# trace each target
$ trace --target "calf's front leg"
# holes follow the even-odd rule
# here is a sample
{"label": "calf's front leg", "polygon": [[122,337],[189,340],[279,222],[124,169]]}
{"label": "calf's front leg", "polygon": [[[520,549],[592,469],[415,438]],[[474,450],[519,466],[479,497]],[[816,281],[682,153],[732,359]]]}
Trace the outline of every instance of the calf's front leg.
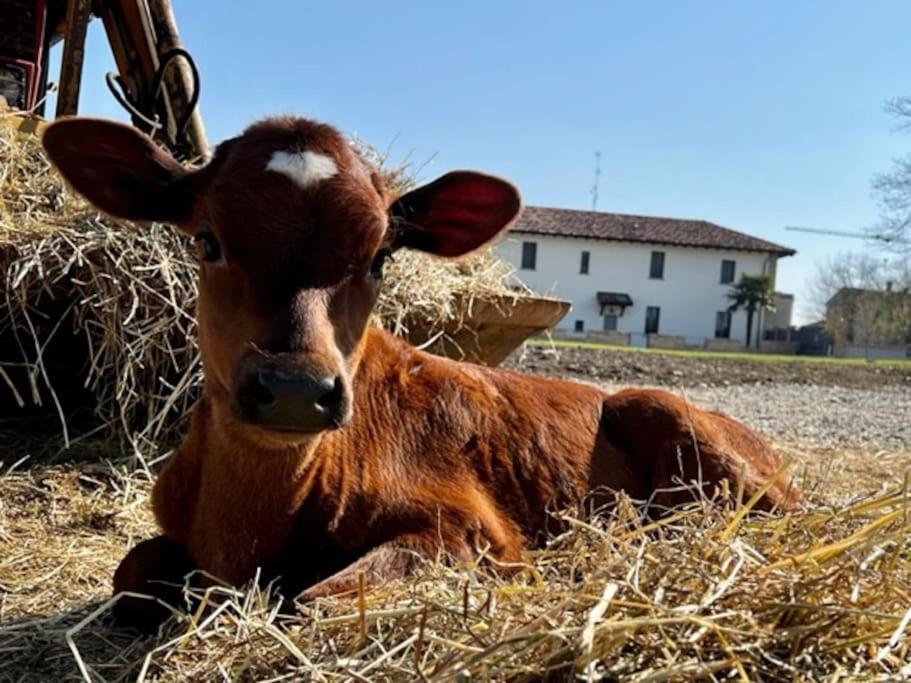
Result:
{"label": "calf's front leg", "polygon": [[195,570],[195,565],[182,545],[162,535],[137,544],[123,559],[115,572],[113,582],[115,595],[126,592],[150,596],[145,598],[128,595],[120,597],[113,610],[115,619],[119,625],[132,627],[144,632],[154,632],[172,613],[165,604],[179,609],[183,602],[183,587],[186,575]]}
{"label": "calf's front leg", "polygon": [[309,587],[298,596],[299,600],[306,602],[314,599],[352,592],[358,589],[359,576],[363,574],[366,587],[373,587],[394,579],[406,577],[414,572],[421,563],[436,557],[444,550],[457,559],[466,560],[471,557],[471,551],[466,543],[442,543],[438,533],[410,534],[397,537],[374,548],[345,568]]}

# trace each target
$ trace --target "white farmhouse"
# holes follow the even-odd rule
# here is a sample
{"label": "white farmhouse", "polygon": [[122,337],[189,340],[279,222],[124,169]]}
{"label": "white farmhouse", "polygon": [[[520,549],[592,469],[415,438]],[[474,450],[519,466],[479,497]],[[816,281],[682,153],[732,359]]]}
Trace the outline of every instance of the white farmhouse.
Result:
{"label": "white farmhouse", "polygon": [[[556,328],[567,333],[583,335],[593,332],[607,332],[634,345],[683,345],[742,346],[746,340],[746,312],[729,313],[726,295],[743,274],[768,274],[775,279],[777,259],[795,254],[794,250],[705,221],[640,216],[527,206],[516,224],[494,250],[499,256],[515,265],[520,279],[535,291],[572,301],[572,308]],[[753,345],[767,326],[758,314],[753,320]]]}

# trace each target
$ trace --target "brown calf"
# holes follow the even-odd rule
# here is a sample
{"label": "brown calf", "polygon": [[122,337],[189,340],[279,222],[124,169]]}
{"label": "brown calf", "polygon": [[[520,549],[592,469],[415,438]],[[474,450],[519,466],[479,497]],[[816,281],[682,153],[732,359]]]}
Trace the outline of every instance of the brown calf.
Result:
{"label": "brown calf", "polygon": [[[367,324],[381,285],[383,262],[400,247],[455,258],[489,243],[510,225],[521,209],[518,191],[505,181],[475,172],[455,171],[390,203],[380,178],[333,128],[299,118],[264,120],[219,147],[212,162],[198,171],[185,170],[138,131],[115,123],[84,119],[63,120],[48,128],[43,142],[52,160],[74,187],[101,209],[122,218],[173,222],[196,239],[201,260],[198,314],[205,383],[183,444],[161,473],[153,492],[153,508],[164,535],[132,550],[116,573],[114,589],[150,592],[174,600],[157,580],[177,580],[196,567],[235,585],[248,581],[261,566],[266,577],[282,576],[284,590],[312,597],[350,590],[361,571],[374,582],[407,571],[416,555],[470,558],[482,547],[498,562],[513,563],[544,533],[548,509],[574,503],[598,488],[623,491],[668,506],[692,497],[674,484],[699,480],[709,488],[726,479],[750,495],[779,470],[779,459],[761,438],[725,415],[700,410],[666,391],[629,390],[610,395],[596,388],[460,363],[426,354]],[[763,507],[793,508],[799,496],[783,476],[764,494]],[[144,627],[160,616],[140,601],[123,601],[119,615]]]}

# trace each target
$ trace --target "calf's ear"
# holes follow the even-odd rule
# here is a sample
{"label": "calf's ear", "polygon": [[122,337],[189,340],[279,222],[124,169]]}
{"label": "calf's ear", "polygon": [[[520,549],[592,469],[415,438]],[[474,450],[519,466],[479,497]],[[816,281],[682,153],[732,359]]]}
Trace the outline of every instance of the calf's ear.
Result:
{"label": "calf's ear", "polygon": [[509,227],[519,214],[521,207],[521,200],[518,190],[509,182],[486,174],[469,171],[454,171],[402,196],[390,208],[390,218],[394,232],[393,248],[407,247],[444,257],[457,257],[471,252],[487,244]]}
{"label": "calf's ear", "polygon": [[90,118],[71,118],[58,121],[49,126],[42,137],[42,143],[49,158],[72,187],[98,208],[115,217],[140,221],[159,221],[179,224],[191,218],[194,203],[193,184],[189,180],[193,175],[143,133],[125,124]]}

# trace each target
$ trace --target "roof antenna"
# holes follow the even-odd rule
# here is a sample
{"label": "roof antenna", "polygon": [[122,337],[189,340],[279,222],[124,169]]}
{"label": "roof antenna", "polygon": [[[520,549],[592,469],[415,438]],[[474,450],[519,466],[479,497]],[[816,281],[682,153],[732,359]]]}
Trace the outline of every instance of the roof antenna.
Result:
{"label": "roof antenna", "polygon": [[590,190],[590,193],[592,197],[592,211],[596,211],[599,197],[599,184],[601,172],[601,154],[600,150],[595,150],[595,161],[594,182]]}

